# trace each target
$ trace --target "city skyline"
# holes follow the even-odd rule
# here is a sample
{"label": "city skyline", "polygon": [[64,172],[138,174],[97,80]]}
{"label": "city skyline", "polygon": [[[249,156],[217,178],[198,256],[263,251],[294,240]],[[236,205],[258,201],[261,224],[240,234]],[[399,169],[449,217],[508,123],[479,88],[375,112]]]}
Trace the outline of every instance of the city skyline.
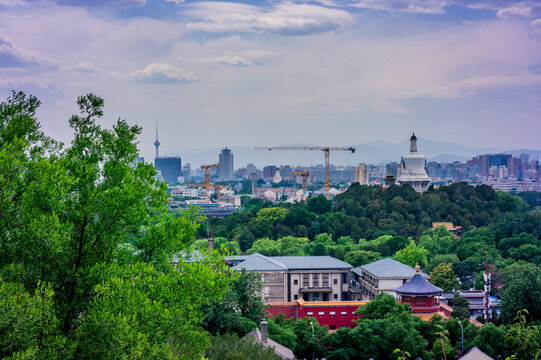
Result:
{"label": "city skyline", "polygon": [[0,0],[0,96],[5,99],[12,89],[34,94],[43,102],[38,115],[46,134],[65,142],[70,142],[69,116],[77,112],[76,97],[91,92],[105,98],[105,115],[101,123],[109,127],[119,116],[144,128],[139,140],[142,156],[153,159],[156,121],[160,124],[160,153],[184,156],[180,149],[308,143],[326,146],[345,146],[382,140],[392,143],[402,142],[414,131],[424,138],[439,141],[450,141],[475,148],[538,149],[539,114],[541,109],[541,4],[533,1],[421,1],[417,0],[293,1],[218,2],[169,0],[51,1]]}

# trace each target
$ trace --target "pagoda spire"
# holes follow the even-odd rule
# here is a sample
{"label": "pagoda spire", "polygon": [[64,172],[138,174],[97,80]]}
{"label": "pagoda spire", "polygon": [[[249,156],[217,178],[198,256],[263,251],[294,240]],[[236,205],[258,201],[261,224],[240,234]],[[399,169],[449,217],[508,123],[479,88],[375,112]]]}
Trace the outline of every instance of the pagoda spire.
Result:
{"label": "pagoda spire", "polygon": [[417,138],[414,133],[413,133],[411,137],[410,138],[410,153],[416,153],[417,151]]}

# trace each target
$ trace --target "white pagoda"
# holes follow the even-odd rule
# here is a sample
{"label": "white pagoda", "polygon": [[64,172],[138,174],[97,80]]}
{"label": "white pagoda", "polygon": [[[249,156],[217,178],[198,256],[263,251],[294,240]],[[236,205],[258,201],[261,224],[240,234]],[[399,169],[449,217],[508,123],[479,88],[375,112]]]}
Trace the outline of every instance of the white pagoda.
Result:
{"label": "white pagoda", "polygon": [[425,169],[425,156],[417,153],[417,138],[413,132],[413,134],[410,139],[410,154],[403,157],[402,160],[400,175],[397,180],[400,185],[408,184],[413,187],[414,190],[418,192],[423,192],[427,190],[431,180]]}

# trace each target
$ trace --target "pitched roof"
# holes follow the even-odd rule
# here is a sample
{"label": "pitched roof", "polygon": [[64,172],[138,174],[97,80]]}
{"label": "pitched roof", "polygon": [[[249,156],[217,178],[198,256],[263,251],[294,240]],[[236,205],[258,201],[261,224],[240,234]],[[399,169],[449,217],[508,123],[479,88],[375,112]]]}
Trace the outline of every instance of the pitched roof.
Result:
{"label": "pitched roof", "polygon": [[245,260],[231,268],[233,270],[240,271],[244,269],[248,271],[288,271],[287,267],[282,263],[271,258],[257,253],[255,253],[247,257]]}
{"label": "pitched roof", "polygon": [[494,360],[483,352],[478,348],[474,347],[463,356],[459,359],[462,360]]}
{"label": "pitched roof", "polygon": [[282,359],[294,359],[295,357],[293,351],[286,347],[267,337],[267,344],[262,343],[261,332],[256,328],[247,334],[244,338],[249,337],[253,337],[255,343],[259,343],[266,347],[270,347],[274,348],[274,352],[278,355],[282,357]]}
{"label": "pitched roof", "polygon": [[393,290],[395,292],[399,294],[437,294],[442,292],[443,290],[438,287],[433,285],[426,280],[419,274],[415,274],[410,280],[403,285]]}
{"label": "pitched roof", "polygon": [[347,263],[330,256],[278,256],[276,257],[271,257],[271,259],[278,261],[286,266],[290,270],[297,270],[320,269],[350,269],[354,267]]}
{"label": "pitched roof", "polygon": [[[354,269],[353,271],[361,276],[362,271],[367,272],[378,278],[410,278],[414,276],[416,272],[415,269],[390,258],[386,258],[367,264],[361,266]],[[427,274],[421,272],[422,277],[429,278]]]}

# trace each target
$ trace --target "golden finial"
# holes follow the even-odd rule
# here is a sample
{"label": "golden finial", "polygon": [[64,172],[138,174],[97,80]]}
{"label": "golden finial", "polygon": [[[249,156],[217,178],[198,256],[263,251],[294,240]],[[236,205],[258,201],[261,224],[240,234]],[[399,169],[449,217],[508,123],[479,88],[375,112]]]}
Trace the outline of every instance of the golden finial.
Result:
{"label": "golden finial", "polygon": [[420,274],[420,266],[418,265],[415,266],[416,274]]}

